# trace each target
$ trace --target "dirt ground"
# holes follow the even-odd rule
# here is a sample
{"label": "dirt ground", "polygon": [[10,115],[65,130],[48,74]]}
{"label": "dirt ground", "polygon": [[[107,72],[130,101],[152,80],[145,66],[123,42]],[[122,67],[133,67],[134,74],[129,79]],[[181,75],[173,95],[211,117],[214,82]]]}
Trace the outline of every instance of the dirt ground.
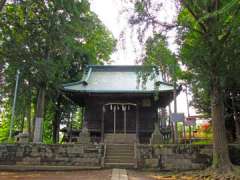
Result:
{"label": "dirt ground", "polygon": [[111,178],[111,176],[112,170],[86,170],[82,171],[70,171],[64,172],[60,171],[52,172],[7,172],[0,172],[0,180],[110,180]]}
{"label": "dirt ground", "polygon": [[[130,180],[195,180],[196,178],[195,176],[187,175],[180,175],[177,173],[172,173],[174,172],[169,173],[157,172],[149,172],[133,171],[128,171],[129,179]],[[211,180],[210,178],[209,180]]]}
{"label": "dirt ground", "polygon": [[[49,172],[44,171],[36,172],[0,172],[0,180],[111,180],[112,170],[113,169],[109,169],[105,170],[94,170],[74,171],[69,171],[61,172],[63,171]],[[128,176],[129,180],[154,180],[157,178],[154,178],[153,173],[149,173],[138,171],[128,171]]]}
{"label": "dirt ground", "polygon": [[[44,171],[36,172],[0,172],[0,180],[111,180],[112,169],[107,169],[105,170],[95,170],[73,171],[54,171],[48,172]],[[136,171],[128,170],[128,179],[131,180],[212,180],[216,178],[207,177],[202,178],[204,177],[198,176],[202,173],[198,172],[174,173],[152,172],[150,172]],[[236,178],[222,178],[220,177],[215,179],[218,180],[240,180],[240,179]]]}

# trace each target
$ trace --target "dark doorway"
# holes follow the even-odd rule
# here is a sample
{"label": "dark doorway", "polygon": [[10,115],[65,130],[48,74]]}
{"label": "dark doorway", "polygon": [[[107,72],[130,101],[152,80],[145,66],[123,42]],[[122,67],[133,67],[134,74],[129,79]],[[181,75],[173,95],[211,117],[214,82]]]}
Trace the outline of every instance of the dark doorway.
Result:
{"label": "dark doorway", "polygon": [[121,104],[113,103],[115,104],[110,104],[105,106],[104,121],[104,133],[136,133],[136,106],[135,106],[131,104]]}

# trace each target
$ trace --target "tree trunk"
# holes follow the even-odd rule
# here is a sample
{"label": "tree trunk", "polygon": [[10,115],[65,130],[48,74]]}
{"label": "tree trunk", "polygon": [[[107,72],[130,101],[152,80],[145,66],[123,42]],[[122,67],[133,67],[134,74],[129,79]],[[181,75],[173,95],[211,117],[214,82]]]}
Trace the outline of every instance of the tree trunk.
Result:
{"label": "tree trunk", "polygon": [[45,94],[45,87],[41,87],[39,90],[37,102],[37,106],[36,115],[35,124],[34,133],[33,142],[36,143],[42,142],[42,138],[43,124],[44,110]]}
{"label": "tree trunk", "polygon": [[0,0],[0,10],[1,12],[3,8],[6,3],[7,0]]}
{"label": "tree trunk", "polygon": [[[34,113],[31,120],[32,124],[31,122],[31,139],[33,142],[34,135],[35,123],[37,108],[37,102],[35,102],[33,103]],[[36,96],[38,97],[39,92],[38,91]]]}
{"label": "tree trunk", "polygon": [[220,87],[220,83],[218,78],[215,78],[213,82],[211,100],[212,113],[213,131],[213,168],[217,170],[222,173],[228,172],[232,170],[232,164],[229,157],[229,152],[227,139],[226,135],[226,131],[224,117],[224,109],[223,96],[222,91]]}
{"label": "tree trunk", "polygon": [[236,95],[237,94],[233,92],[232,99],[232,103],[233,115],[235,126],[235,130],[236,142],[239,143],[240,141],[240,127],[239,120],[239,116],[237,112],[235,100],[234,99]]}
{"label": "tree trunk", "polygon": [[31,94],[29,98],[29,100],[28,98],[26,113],[27,125],[27,129],[29,137],[29,142],[33,141],[32,140],[32,130],[31,115],[31,102],[32,104],[31,98]]}
{"label": "tree trunk", "polygon": [[20,133],[23,133],[25,124],[25,116],[24,112],[25,112],[25,108],[24,110],[21,114],[20,117],[21,124],[20,125]]}
{"label": "tree trunk", "polygon": [[60,107],[60,96],[57,101],[57,103],[54,117],[53,122],[53,143],[57,143],[59,142],[59,138],[60,122],[60,118],[61,114]]}

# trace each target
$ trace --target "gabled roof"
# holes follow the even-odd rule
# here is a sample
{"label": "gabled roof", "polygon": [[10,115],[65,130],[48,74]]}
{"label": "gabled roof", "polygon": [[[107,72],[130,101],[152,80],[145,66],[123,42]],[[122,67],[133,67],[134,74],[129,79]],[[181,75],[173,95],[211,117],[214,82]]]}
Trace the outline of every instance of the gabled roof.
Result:
{"label": "gabled roof", "polygon": [[[140,66],[136,65],[132,66],[126,65],[127,66],[107,65],[102,66],[94,65],[89,65],[81,81],[76,82],[63,85],[63,90],[66,91],[76,92],[97,93],[153,93],[157,91],[173,91],[173,87],[170,83],[163,82],[162,75],[161,73],[157,73],[153,66]],[[148,74],[147,76],[141,75],[143,74]],[[147,80],[143,80],[145,76]],[[157,83],[160,86],[156,86]]]}

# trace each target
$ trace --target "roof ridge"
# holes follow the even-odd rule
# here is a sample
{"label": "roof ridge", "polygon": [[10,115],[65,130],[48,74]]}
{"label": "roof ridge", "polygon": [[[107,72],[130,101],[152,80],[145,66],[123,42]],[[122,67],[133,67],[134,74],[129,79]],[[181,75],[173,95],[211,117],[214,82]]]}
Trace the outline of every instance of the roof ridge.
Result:
{"label": "roof ridge", "polygon": [[151,65],[98,65],[90,64],[86,66],[89,67],[155,67],[157,66]]}

